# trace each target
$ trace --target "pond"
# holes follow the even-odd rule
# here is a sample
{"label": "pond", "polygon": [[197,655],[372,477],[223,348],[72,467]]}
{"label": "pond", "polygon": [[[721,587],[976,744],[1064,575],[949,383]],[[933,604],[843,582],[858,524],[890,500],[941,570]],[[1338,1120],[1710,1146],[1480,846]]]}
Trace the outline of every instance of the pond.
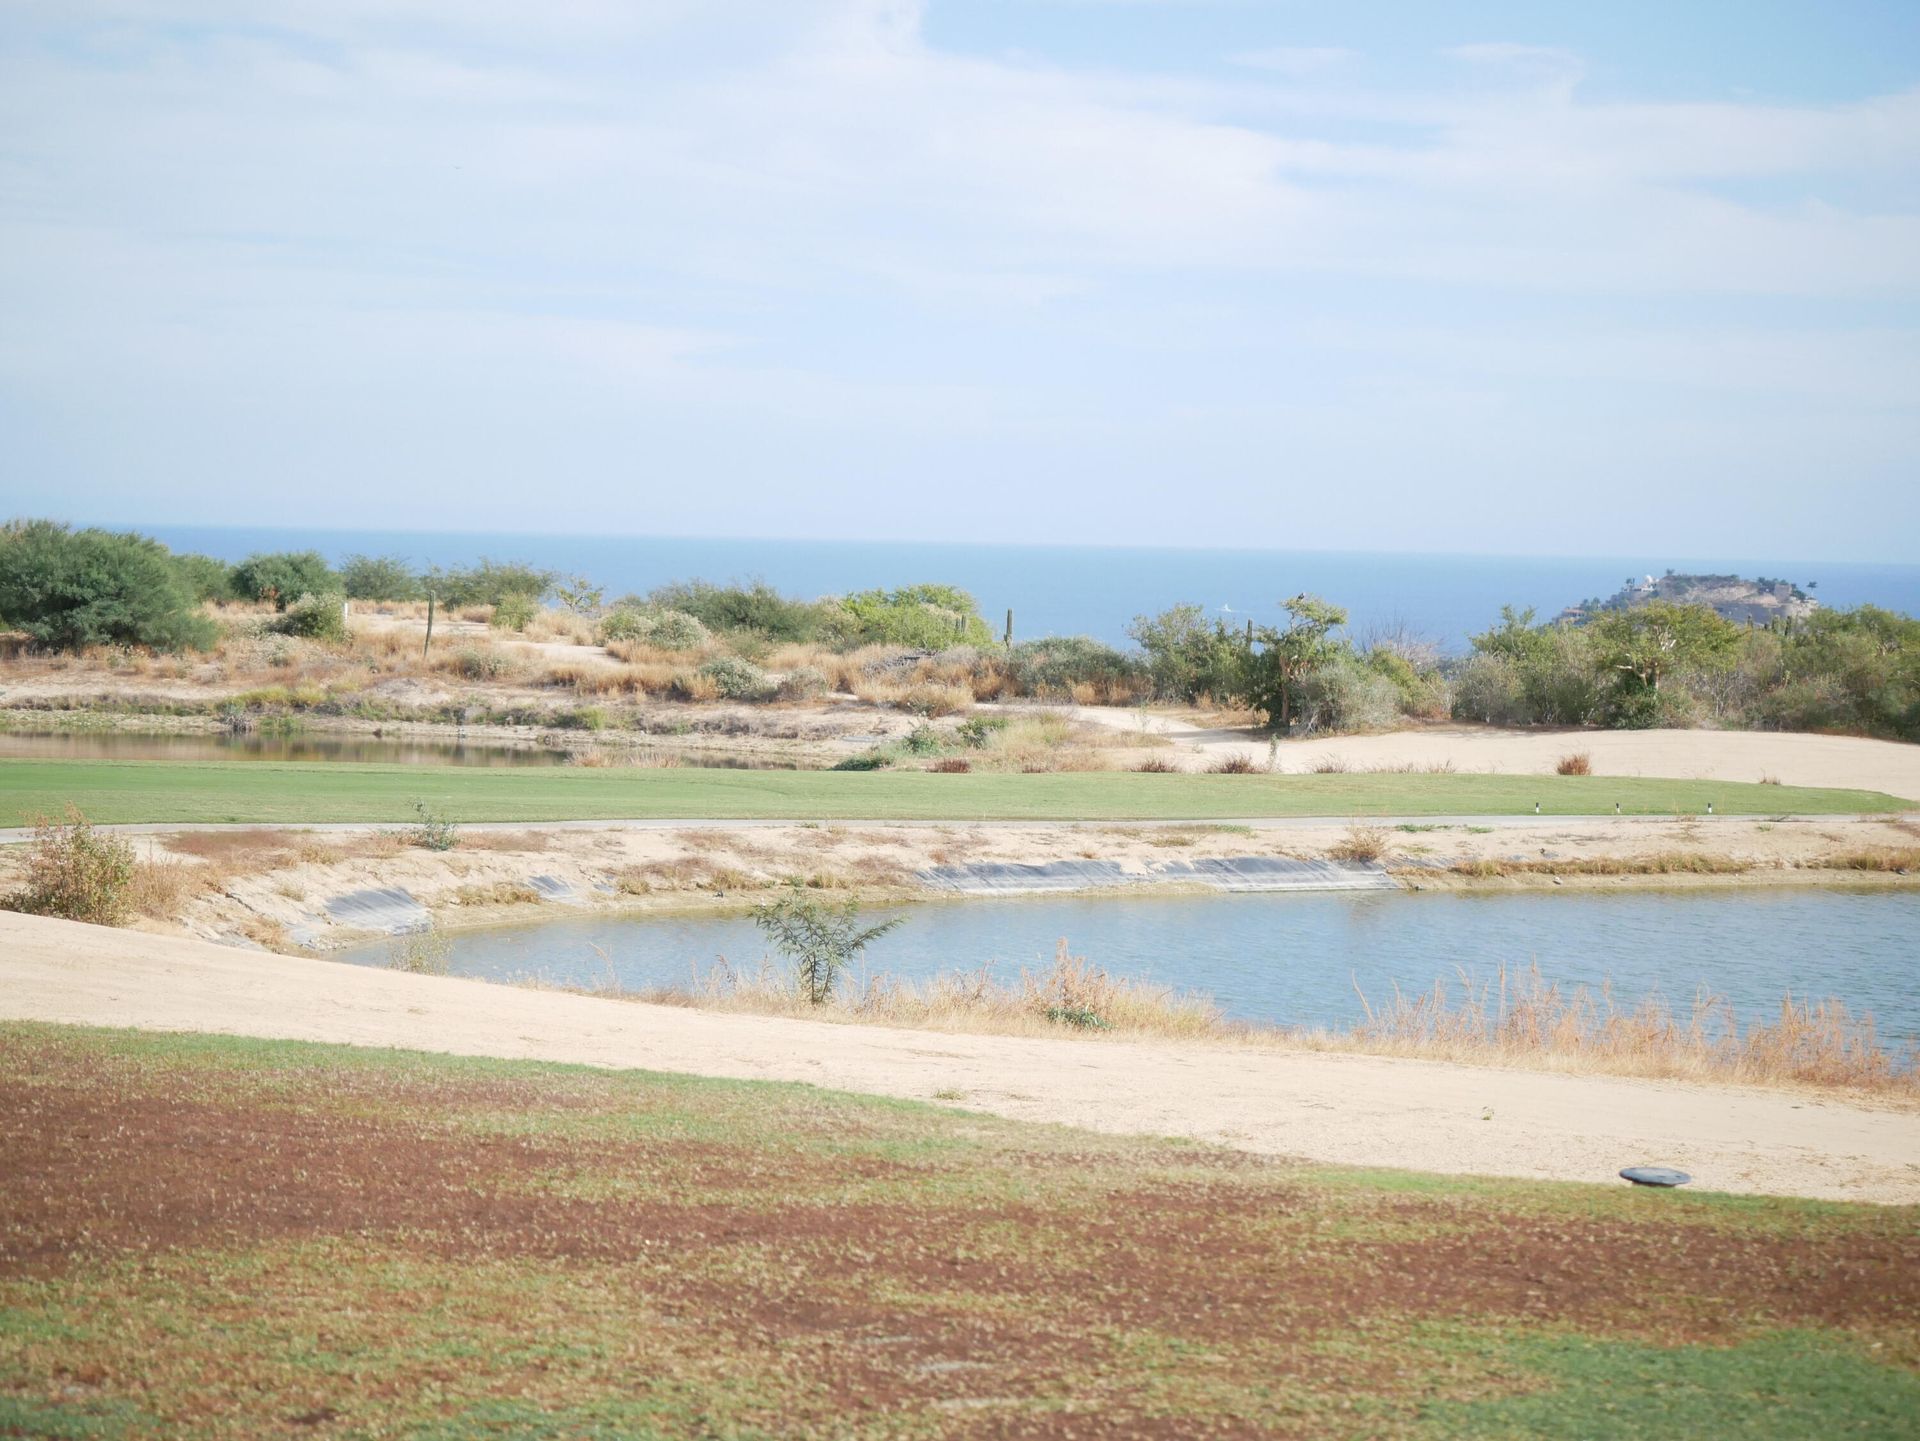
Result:
{"label": "pond", "polygon": [[[218,732],[183,734],[117,731],[36,732],[0,730],[0,758],[44,758],[189,761],[214,760],[302,761],[491,766],[547,766],[571,764],[575,751],[533,742],[480,742],[313,732]],[[796,763],[778,758],[756,758],[694,750],[608,748],[614,759],[671,756],[675,765],[692,768],[792,770]]]}
{"label": "pond", "polygon": [[[1842,999],[1854,1011],[1871,1010],[1885,1039],[1920,1036],[1920,891],[1784,888],[1774,889],[1536,893],[1299,893],[1282,895],[1077,897],[937,903],[901,909],[906,923],[867,950],[864,972],[916,979],[989,965],[1006,978],[1049,964],[1060,939],[1108,971],[1210,995],[1234,1018],[1263,1022],[1347,1026],[1361,1017],[1360,991],[1377,1005],[1397,986],[1416,993],[1463,970],[1478,981],[1497,981],[1499,969],[1538,965],[1547,981],[1612,988],[1629,1005],[1653,993],[1685,1010],[1701,987],[1728,999],[1745,1023],[1775,1013],[1783,996]],[[555,919],[450,936],[454,974],[504,980],[534,979],[562,985],[604,985],[610,968],[622,988],[681,987],[723,957],[738,970],[754,968],[768,949],[748,917],[708,916]],[[340,959],[382,966],[390,955],[385,943],[340,953]]]}

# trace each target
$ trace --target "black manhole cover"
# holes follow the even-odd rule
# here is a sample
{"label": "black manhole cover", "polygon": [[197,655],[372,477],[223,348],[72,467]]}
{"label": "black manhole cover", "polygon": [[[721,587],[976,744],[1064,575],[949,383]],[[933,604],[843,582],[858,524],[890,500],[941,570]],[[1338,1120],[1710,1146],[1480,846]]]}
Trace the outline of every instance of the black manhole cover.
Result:
{"label": "black manhole cover", "polygon": [[1666,1188],[1676,1187],[1689,1183],[1692,1178],[1688,1173],[1666,1167],[1628,1167],[1619,1172],[1620,1177],[1636,1185]]}

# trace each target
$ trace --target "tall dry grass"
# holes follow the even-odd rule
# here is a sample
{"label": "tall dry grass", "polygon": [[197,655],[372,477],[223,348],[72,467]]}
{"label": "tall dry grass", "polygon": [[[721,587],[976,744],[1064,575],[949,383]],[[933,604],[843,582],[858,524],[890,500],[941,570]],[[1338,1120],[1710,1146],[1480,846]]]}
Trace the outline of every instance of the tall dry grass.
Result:
{"label": "tall dry grass", "polygon": [[1086,1033],[1389,1055],[1469,1064],[1777,1086],[1814,1086],[1920,1097],[1920,1051],[1883,1046],[1870,1014],[1855,1014],[1837,1000],[1784,999],[1775,1018],[1744,1027],[1726,999],[1703,991],[1679,1012],[1658,995],[1625,1007],[1609,988],[1565,987],[1546,981],[1534,966],[1478,982],[1464,972],[1417,995],[1396,991],[1381,1005],[1360,992],[1364,1019],[1348,1029],[1246,1025],[1229,1021],[1210,998],[1110,974],[1060,942],[1052,965],[1005,979],[986,967],[915,982],[884,975],[859,979],[821,1007],[807,1003],[788,974],[765,961],[747,970],[722,962],[704,971],[691,967],[688,986],[635,993],[604,987],[601,993],[665,1004],[964,1032],[1028,1035]]}
{"label": "tall dry grass", "polygon": [[1356,986],[1366,1018],[1348,1032],[1296,1033],[1295,1037],[1333,1048],[1476,1063],[1516,1064],[1661,1077],[1900,1091],[1920,1095],[1920,1056],[1911,1047],[1891,1054],[1880,1042],[1871,1014],[1854,1014],[1840,1001],[1784,997],[1774,1019],[1743,1027],[1727,998],[1701,989],[1681,1011],[1656,994],[1628,1007],[1617,1000],[1610,985],[1566,987],[1544,980],[1536,964],[1520,971],[1502,966],[1495,977],[1478,981],[1463,970],[1416,996],[1395,989],[1391,999],[1377,1006]]}
{"label": "tall dry grass", "polygon": [[1062,939],[1051,967],[1022,969],[1016,979],[1001,978],[987,966],[915,982],[884,975],[850,981],[823,1006],[808,1003],[790,974],[766,961],[746,970],[722,961],[704,971],[691,971],[687,988],[624,993],[628,998],[729,1011],[787,1015],[941,1030],[1037,1035],[1064,1031],[1109,1032],[1191,1039],[1223,1035],[1227,1024],[1212,1000],[1117,976],[1072,953]]}

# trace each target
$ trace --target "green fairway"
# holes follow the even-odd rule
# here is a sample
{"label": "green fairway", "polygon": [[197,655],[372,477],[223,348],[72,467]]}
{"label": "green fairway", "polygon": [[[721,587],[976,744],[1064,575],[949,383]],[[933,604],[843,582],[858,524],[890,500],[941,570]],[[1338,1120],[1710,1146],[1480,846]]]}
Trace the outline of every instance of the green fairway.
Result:
{"label": "green fairway", "polygon": [[412,821],[417,801],[458,822],[588,819],[997,820],[1221,819],[1298,816],[1509,815],[1584,815],[1704,813],[1710,804],[1718,814],[1842,814],[1898,811],[1912,804],[1877,792],[1644,778],[1398,774],[1222,775],[1138,774],[1125,772],[948,775],[919,772],[859,772],[445,767],[325,763],[0,760],[0,824],[24,824],[74,805],[97,823],[172,822],[302,823]]}
{"label": "green fairway", "polygon": [[123,1438],[723,1438],[1251,1437],[1403,1438],[1908,1437],[1920,1408],[1920,1238],[1913,1209],[1319,1169],[1165,1140],[1109,1137],[813,1088],[294,1043],[0,1023],[0,1436]]}

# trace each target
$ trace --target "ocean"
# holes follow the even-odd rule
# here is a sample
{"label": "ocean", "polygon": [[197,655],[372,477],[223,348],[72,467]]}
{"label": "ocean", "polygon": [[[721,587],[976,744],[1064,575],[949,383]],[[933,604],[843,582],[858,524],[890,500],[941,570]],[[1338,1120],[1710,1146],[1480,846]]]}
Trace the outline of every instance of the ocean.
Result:
{"label": "ocean", "polygon": [[1670,570],[1785,578],[1801,585],[1830,607],[1867,603],[1920,614],[1920,565],[1836,563],[1658,554],[1623,557],[1533,557],[1345,552],[865,542],[491,533],[347,531],[163,526],[141,528],[173,547],[235,561],[256,550],[313,548],[334,560],[351,553],[404,556],[417,565],[460,565],[487,556],[588,576],[611,598],[680,579],[764,580],[786,593],[810,596],[931,581],[958,585],[973,593],[997,635],[1011,608],[1016,640],[1079,633],[1124,646],[1132,618],[1191,601],[1232,624],[1279,620],[1278,601],[1305,590],[1347,607],[1354,637],[1402,626],[1456,653],[1496,620],[1503,604],[1534,608],[1542,620],[1587,597],[1611,595],[1628,578]]}

